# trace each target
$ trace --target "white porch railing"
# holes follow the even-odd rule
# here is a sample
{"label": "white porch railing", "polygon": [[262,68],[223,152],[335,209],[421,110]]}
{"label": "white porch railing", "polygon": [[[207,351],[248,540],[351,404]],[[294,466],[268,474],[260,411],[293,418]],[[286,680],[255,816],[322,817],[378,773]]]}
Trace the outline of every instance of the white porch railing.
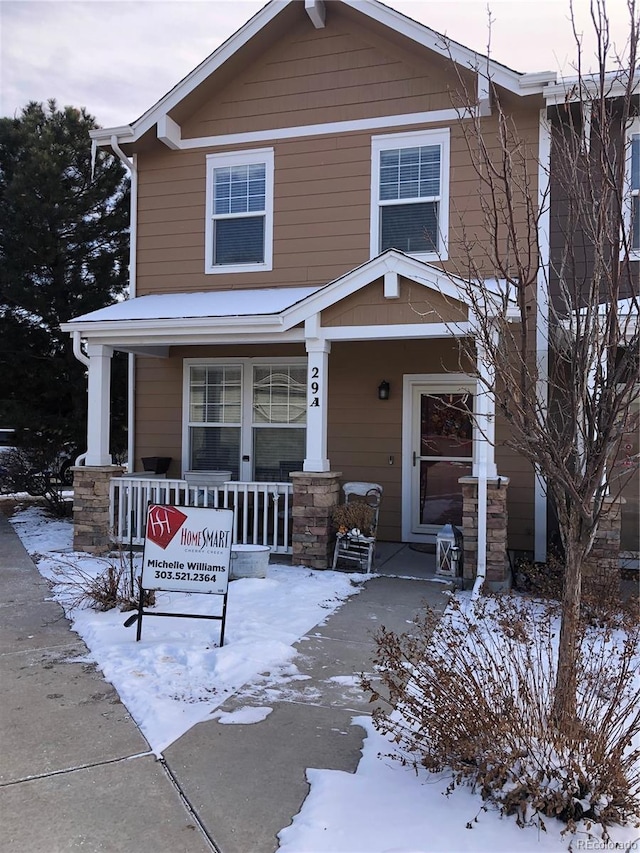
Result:
{"label": "white porch railing", "polygon": [[110,527],[117,543],[143,545],[147,505],[153,503],[186,506],[206,506],[216,508],[230,508],[234,510],[233,544],[252,544],[269,545],[273,554],[292,554],[291,529],[292,483],[242,482],[231,481],[220,485],[207,486],[190,484],[185,480],[130,477],[112,478],[110,486]]}

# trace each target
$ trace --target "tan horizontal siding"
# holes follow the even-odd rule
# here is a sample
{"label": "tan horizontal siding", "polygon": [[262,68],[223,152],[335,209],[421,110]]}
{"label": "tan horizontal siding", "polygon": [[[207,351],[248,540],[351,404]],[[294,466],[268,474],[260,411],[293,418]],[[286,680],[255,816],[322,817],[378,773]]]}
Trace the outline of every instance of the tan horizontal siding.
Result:
{"label": "tan horizontal siding", "polygon": [[236,131],[377,116],[392,112],[408,112],[439,108],[449,101],[446,76],[442,72],[442,64],[437,62],[427,69],[411,61],[411,52],[404,49],[409,40],[399,39],[381,41],[368,20],[362,15],[355,21],[335,6],[330,7],[330,19],[324,29],[311,31],[301,4],[295,4],[287,36],[244,67],[224,90],[197,111],[183,126],[184,136],[202,136],[228,132],[231,127]]}

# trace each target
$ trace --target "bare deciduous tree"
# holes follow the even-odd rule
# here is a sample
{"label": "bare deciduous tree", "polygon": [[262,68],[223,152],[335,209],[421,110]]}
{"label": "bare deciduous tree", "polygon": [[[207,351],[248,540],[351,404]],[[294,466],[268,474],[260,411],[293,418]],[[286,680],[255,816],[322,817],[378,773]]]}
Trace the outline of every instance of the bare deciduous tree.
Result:
{"label": "bare deciduous tree", "polygon": [[[577,652],[581,636],[580,609],[584,568],[602,519],[638,467],[614,465],[624,436],[637,416],[638,387],[638,261],[633,261],[632,212],[628,181],[630,158],[629,128],[638,111],[638,18],[634,0],[628,0],[629,36],[623,55],[614,55],[603,0],[592,0],[591,13],[597,44],[597,72],[584,73],[580,58],[563,102],[547,109],[546,121],[550,140],[550,163],[541,162],[538,152],[524,138],[502,102],[502,93],[492,84],[492,112],[498,127],[498,147],[488,144],[483,118],[466,116],[462,123],[475,172],[484,225],[475,233],[459,230],[463,261],[455,272],[466,281],[465,294],[477,319],[469,362],[481,361],[476,375],[488,393],[495,394],[497,409],[509,424],[508,445],[532,463],[546,483],[556,515],[565,556],[562,620],[554,711],[555,723],[567,732],[576,722]],[[504,298],[497,310],[488,311],[486,290],[479,284],[491,277],[503,283]],[[544,244],[550,239],[550,258],[545,257]],[[474,102],[466,91],[464,103]]]}

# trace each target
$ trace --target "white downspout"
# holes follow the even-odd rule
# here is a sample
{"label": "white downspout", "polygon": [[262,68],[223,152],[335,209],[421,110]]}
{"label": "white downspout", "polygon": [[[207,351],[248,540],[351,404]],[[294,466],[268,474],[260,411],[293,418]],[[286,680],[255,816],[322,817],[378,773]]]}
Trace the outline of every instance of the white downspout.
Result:
{"label": "white downspout", "polygon": [[[82,348],[81,337],[81,333],[78,331],[74,331],[72,336],[73,348],[73,353],[76,359],[88,368],[90,363],[88,356],[84,352]],[[76,466],[84,465],[87,453],[85,452],[76,457],[74,464]]]}
{"label": "white downspout", "polygon": [[[550,198],[551,132],[546,115],[546,108],[540,111],[539,138],[538,201],[538,224],[539,266],[537,276],[536,311],[536,350],[537,372],[536,393],[541,416],[546,415],[548,407],[549,385],[549,331],[550,309],[549,281],[550,259]],[[534,559],[539,562],[546,561],[547,537],[547,494],[546,481],[537,465],[535,471],[534,502]]]}
{"label": "white downspout", "polygon": [[[476,341],[477,370],[483,377],[477,384],[476,411],[480,435],[478,449],[477,471],[478,491],[477,522],[477,557],[476,578],[472,592],[472,601],[476,600],[479,596],[486,578],[487,554],[487,484],[489,476],[496,477],[495,452],[495,398],[494,392],[495,371],[485,355],[485,348]],[[491,333],[493,348],[498,344],[497,331],[494,326]],[[489,447],[493,449],[489,457]]]}
{"label": "white downspout", "polygon": [[[138,177],[136,157],[129,158],[120,148],[116,135],[112,135],[110,143],[113,150],[130,173],[130,244],[129,267],[129,299],[135,298],[136,294],[137,248],[137,217]],[[134,405],[135,401],[135,355],[130,353],[128,359],[128,379],[127,430],[128,445],[127,450],[127,465],[130,473],[134,466],[135,440],[134,432],[135,426]]]}
{"label": "white downspout", "polygon": [[477,519],[478,527],[476,579],[473,587],[471,599],[475,601],[479,596],[486,578],[487,527],[487,471],[486,448],[487,442],[486,438],[482,437],[479,444],[478,499]]}

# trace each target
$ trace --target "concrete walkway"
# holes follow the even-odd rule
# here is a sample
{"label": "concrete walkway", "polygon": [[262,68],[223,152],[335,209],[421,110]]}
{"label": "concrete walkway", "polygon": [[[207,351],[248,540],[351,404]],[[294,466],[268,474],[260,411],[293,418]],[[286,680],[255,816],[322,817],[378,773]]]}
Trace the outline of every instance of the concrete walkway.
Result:
{"label": "concrete walkway", "polygon": [[297,668],[307,679],[270,683],[268,675],[231,697],[219,711],[227,713],[248,705],[272,707],[272,713],[262,722],[249,725],[223,725],[214,719],[196,726],[168,748],[162,761],[157,761],[114,690],[86,660],[87,648],[72,632],[58,605],[48,599],[49,591],[7,520],[0,514],[0,849],[4,853],[62,853],[76,850],[121,853],[197,853],[214,850],[223,853],[269,853],[277,849],[277,832],[291,822],[309,792],[304,770],[309,767],[355,771],[360,758],[363,730],[351,724],[352,717],[371,711],[353,676],[370,670],[374,631],[382,625],[403,632],[424,600],[441,609],[446,603],[443,584],[392,577],[374,578],[323,625],[317,627],[298,643]]}

